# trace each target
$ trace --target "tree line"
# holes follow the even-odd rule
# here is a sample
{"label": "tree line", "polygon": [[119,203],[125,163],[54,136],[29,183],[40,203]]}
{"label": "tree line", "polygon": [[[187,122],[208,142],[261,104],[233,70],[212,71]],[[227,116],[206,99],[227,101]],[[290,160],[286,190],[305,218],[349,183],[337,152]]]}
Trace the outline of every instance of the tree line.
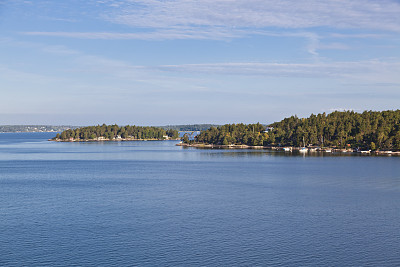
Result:
{"label": "tree line", "polygon": [[[250,124],[246,125],[241,123],[239,124],[228,124],[217,127],[212,127],[196,136],[194,142],[210,144],[222,145],[239,144],[243,144],[253,146],[262,146],[268,138],[268,134],[263,131],[265,131],[265,127],[259,123],[255,124]],[[183,141],[185,143],[189,143],[191,142],[188,138],[184,136]]]}
{"label": "tree line", "polygon": [[299,118],[296,116],[292,116],[281,121],[271,124],[267,128],[259,124],[229,124],[218,127],[214,127],[202,132],[195,138],[195,142],[202,143],[222,145],[236,144],[257,145],[294,146],[312,145],[315,146],[339,148],[361,148],[374,150],[378,149],[383,150],[400,150],[400,110],[390,111],[365,111],[362,113],[357,113],[353,111],[333,112],[329,114],[324,113],[315,115],[313,114],[307,118]]}
{"label": "tree line", "polygon": [[131,139],[136,140],[149,139],[153,139],[162,140],[167,138],[175,139],[179,138],[179,133],[175,130],[165,130],[158,127],[127,126],[109,125],[104,124],[102,125],[92,126],[66,130],[61,133],[56,135],[57,136],[52,139],[66,141],[70,140],[81,141],[100,140],[98,139],[113,140],[118,138],[125,139]]}
{"label": "tree line", "polygon": [[349,147],[354,148],[362,148],[374,150],[377,149],[400,149],[400,110],[392,111],[365,111],[362,113],[357,113],[353,111],[333,112],[328,115],[324,113],[316,115],[312,115],[308,118],[298,118],[296,115],[291,117],[270,125],[273,129],[270,133],[270,141],[274,143],[297,146],[302,146],[304,136],[305,144],[343,148]]}

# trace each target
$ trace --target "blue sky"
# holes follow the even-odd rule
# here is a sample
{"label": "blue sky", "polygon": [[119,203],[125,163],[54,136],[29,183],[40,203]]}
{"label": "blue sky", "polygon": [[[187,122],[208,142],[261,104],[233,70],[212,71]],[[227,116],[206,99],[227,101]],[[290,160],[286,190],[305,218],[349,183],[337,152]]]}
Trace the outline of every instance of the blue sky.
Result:
{"label": "blue sky", "polygon": [[252,122],[271,123],[295,114],[305,118],[312,114],[337,110],[378,110],[399,109],[400,98],[400,1],[336,0],[329,1],[309,0],[290,1],[277,0],[85,0],[50,1],[46,0],[0,0],[0,124],[55,124],[90,125],[106,123],[149,125]]}

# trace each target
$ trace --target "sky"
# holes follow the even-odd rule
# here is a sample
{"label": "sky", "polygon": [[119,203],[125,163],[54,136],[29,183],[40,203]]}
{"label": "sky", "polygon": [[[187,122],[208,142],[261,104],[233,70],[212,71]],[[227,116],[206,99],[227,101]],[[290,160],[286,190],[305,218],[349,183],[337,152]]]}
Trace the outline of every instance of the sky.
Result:
{"label": "sky", "polygon": [[0,124],[98,125],[103,123],[125,125],[160,125],[210,123],[271,123],[293,115],[304,117],[324,112],[329,113],[336,110],[399,110],[400,96],[400,0],[325,0],[66,0],[0,0]]}

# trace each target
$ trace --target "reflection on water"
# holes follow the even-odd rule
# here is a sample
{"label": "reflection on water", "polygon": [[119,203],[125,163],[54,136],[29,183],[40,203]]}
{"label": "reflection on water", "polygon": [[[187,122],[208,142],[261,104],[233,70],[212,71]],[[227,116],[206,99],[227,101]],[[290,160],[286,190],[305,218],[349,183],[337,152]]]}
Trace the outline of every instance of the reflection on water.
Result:
{"label": "reflection on water", "polygon": [[[0,134],[0,160],[77,160],[175,160],[180,161],[185,160],[189,161],[194,160],[231,160],[247,158],[257,158],[261,159],[267,157],[301,157],[305,158],[320,157],[376,157],[374,154],[368,155],[356,153],[327,153],[323,152],[301,153],[297,151],[287,152],[275,150],[259,149],[215,149],[191,148],[176,146],[179,141],[130,141],[108,142],[55,142],[47,141],[47,139],[54,137],[55,133],[18,133],[16,134]],[[384,155],[378,157],[390,157],[390,155]]]}

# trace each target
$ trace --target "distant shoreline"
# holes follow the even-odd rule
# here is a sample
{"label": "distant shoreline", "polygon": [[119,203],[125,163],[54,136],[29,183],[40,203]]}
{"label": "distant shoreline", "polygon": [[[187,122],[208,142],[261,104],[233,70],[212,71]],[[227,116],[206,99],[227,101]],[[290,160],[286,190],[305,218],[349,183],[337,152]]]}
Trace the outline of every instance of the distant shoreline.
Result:
{"label": "distant shoreline", "polygon": [[0,125],[0,133],[30,133],[39,132],[43,133],[52,132],[60,132],[64,131],[68,129],[72,129],[77,128],[76,126],[66,125]]}
{"label": "distant shoreline", "polygon": [[0,132],[0,134],[1,134],[8,133],[6,134],[13,133],[59,133],[62,131],[8,131],[6,132]]}
{"label": "distant shoreline", "polygon": [[103,142],[103,141],[107,142],[126,141],[178,141],[181,139],[150,139],[152,138],[147,139],[143,139],[125,138],[119,138],[109,139],[105,138],[89,139],[84,140],[80,139],[73,139],[71,138],[67,140],[59,139],[48,139],[48,141],[61,142]]}

